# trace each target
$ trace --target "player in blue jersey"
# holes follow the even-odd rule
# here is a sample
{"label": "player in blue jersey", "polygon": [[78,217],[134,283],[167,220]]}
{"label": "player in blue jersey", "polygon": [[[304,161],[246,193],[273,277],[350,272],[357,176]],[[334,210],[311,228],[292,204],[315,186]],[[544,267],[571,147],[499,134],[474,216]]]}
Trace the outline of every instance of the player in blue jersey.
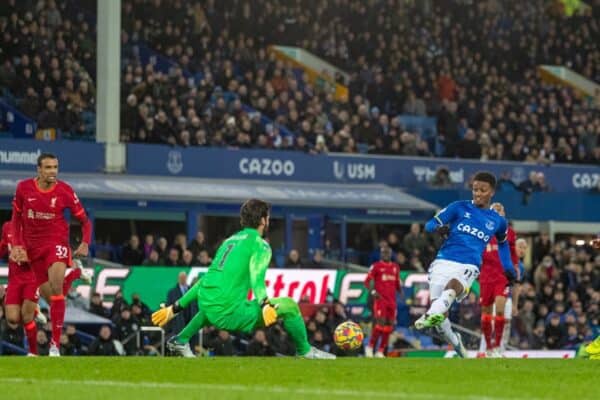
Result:
{"label": "player in blue jersey", "polygon": [[486,172],[478,172],[474,178],[472,186],[473,201],[456,201],[447,206],[426,223],[425,228],[426,232],[438,232],[446,239],[429,269],[430,298],[431,304],[427,312],[415,322],[415,328],[420,329],[433,327],[452,345],[459,356],[466,357],[466,351],[462,343],[460,335],[452,330],[450,322],[446,317],[449,309],[454,301],[460,301],[466,297],[472,284],[478,278],[482,252],[491,238],[496,235],[498,243],[498,250],[502,264],[509,281],[514,281],[516,276],[506,239],[508,225],[506,219],[490,208],[490,201],[495,192],[496,179],[493,174]]}

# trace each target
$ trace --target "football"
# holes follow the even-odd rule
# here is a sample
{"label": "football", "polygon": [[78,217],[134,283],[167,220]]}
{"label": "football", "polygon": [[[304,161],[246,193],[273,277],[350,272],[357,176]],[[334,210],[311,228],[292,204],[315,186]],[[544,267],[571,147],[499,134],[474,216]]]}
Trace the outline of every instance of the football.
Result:
{"label": "football", "polygon": [[364,339],[364,335],[361,328],[357,323],[350,321],[345,321],[337,326],[334,332],[334,340],[336,344],[340,349],[347,350],[352,350],[356,349],[360,347]]}

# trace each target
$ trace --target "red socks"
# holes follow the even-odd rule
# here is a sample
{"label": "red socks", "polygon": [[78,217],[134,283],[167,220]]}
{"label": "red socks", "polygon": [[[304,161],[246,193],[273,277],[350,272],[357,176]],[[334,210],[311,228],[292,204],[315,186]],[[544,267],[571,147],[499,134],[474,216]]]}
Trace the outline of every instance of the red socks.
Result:
{"label": "red socks", "polygon": [[376,324],[373,329],[369,343],[369,347],[373,348],[374,349],[380,336],[382,335],[383,331],[382,332],[383,328],[381,325]]}
{"label": "red socks", "polygon": [[390,326],[383,326],[382,329],[381,337],[382,337],[379,347],[378,351],[382,353],[384,353],[387,348],[389,340],[389,338],[394,327]]}
{"label": "red socks", "polygon": [[73,282],[81,277],[81,270],[77,268],[73,269],[71,269],[69,273],[65,276],[63,286],[63,295],[67,295],[70,289]]}
{"label": "red socks", "polygon": [[492,315],[488,314],[482,314],[481,317],[481,329],[485,339],[486,343],[486,347],[489,351],[493,348],[492,341],[492,322],[493,318]]}
{"label": "red socks", "polygon": [[496,316],[494,321],[495,341],[495,345],[496,347],[500,347],[502,340],[503,332],[505,323],[505,319],[504,316]]}
{"label": "red socks", "polygon": [[56,295],[51,297],[51,307],[50,314],[52,325],[52,341],[58,348],[60,345],[60,338],[64,321],[65,311],[66,306],[65,299],[63,295]]}
{"label": "red socks", "polygon": [[27,337],[29,349],[29,353],[33,354],[37,354],[37,328],[36,324],[34,320],[33,320],[28,323],[24,325],[25,332]]}

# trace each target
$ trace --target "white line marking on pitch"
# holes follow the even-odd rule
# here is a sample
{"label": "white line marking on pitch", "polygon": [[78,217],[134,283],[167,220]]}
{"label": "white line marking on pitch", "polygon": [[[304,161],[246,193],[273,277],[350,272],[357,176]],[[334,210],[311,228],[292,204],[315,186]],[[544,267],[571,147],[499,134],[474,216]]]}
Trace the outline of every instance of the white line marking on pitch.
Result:
{"label": "white line marking on pitch", "polygon": [[[324,389],[312,388],[252,385],[196,383],[187,383],[149,382],[145,381],[135,382],[104,380],[77,380],[25,378],[14,378],[2,377],[0,382],[7,383],[36,383],[36,385],[73,385],[77,384],[89,386],[135,388],[163,389],[198,390],[212,390],[242,392],[252,391],[261,393],[310,395],[323,396],[354,397],[367,398],[412,399],[434,400],[443,399],[474,400],[524,400],[526,399],[514,397],[508,398],[484,396],[467,396],[447,394],[442,395],[435,394],[387,391],[368,391],[336,389]],[[541,400],[534,398],[528,397],[527,400]]]}

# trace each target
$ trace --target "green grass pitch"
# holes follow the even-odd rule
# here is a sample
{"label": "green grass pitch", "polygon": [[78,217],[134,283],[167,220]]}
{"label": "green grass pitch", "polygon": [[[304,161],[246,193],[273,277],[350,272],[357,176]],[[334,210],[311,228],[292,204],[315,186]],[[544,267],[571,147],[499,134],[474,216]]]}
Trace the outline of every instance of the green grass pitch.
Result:
{"label": "green grass pitch", "polygon": [[218,400],[241,399],[282,399],[286,400],[307,399],[383,399],[449,400],[502,399],[508,400],[565,399],[600,399],[600,362],[586,360],[482,359],[377,359],[349,358],[332,361],[289,358],[203,358],[198,359],[101,357],[50,358],[0,357],[0,399],[93,400],[136,400],[205,399]]}

